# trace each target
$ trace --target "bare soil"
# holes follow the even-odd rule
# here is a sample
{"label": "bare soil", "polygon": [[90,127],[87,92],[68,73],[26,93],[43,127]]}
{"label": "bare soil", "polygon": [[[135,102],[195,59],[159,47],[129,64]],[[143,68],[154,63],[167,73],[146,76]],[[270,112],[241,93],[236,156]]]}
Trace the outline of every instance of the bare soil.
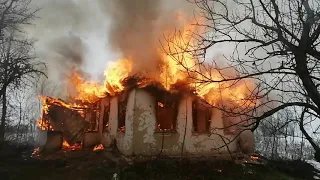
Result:
{"label": "bare soil", "polygon": [[[310,165],[301,161],[269,161],[267,165],[263,165],[235,164],[234,162],[225,160],[192,160],[177,158],[162,158],[151,160],[137,161],[130,165],[122,162],[116,163],[107,156],[108,150],[94,152],[90,149],[86,150],[72,151],[66,152],[62,151],[49,155],[43,155],[39,157],[30,157],[32,149],[12,149],[0,152],[0,180],[13,179],[71,179],[98,179],[111,180],[116,172],[118,178],[122,180],[130,179],[137,180],[158,180],[162,179],[169,180],[199,180],[212,179],[217,180],[221,179],[226,180],[231,180],[233,179],[240,180],[306,180],[313,179],[315,169]],[[119,158],[119,155],[114,156]]]}

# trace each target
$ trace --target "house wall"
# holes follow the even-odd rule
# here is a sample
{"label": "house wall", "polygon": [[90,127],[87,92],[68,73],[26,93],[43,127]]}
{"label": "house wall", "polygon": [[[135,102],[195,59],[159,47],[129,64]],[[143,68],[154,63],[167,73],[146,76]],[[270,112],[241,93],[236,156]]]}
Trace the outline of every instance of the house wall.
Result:
{"label": "house wall", "polygon": [[[117,128],[118,106],[118,98],[116,97],[111,98],[110,105],[109,127],[107,131],[102,133],[102,141],[105,146],[109,146],[114,138],[116,141],[118,149],[125,155],[157,155],[162,150],[163,154],[171,156],[181,155],[182,147],[184,147],[183,152],[184,155],[212,155],[222,153],[228,153],[228,147],[223,147],[225,144],[222,138],[227,142],[234,139],[234,135],[225,135],[222,129],[220,130],[216,129],[213,133],[197,134],[192,132],[192,97],[184,97],[180,102],[178,109],[176,132],[172,133],[168,133],[156,132],[156,102],[153,96],[149,93],[141,89],[135,89],[130,92],[128,96],[128,101],[125,124],[126,128],[125,132],[118,132]],[[223,128],[222,115],[220,111],[213,109],[212,112],[211,128]],[[237,150],[236,140],[228,145],[230,151],[233,152]]]}
{"label": "house wall", "polygon": [[[110,101],[109,127],[102,133],[101,143],[106,147],[109,147],[113,142],[113,140],[116,140],[117,149],[118,148],[123,154],[128,155],[132,155],[133,153],[133,124],[132,126],[133,119],[133,115],[135,99],[135,90],[134,90],[129,93],[128,97],[125,122],[126,129],[125,132],[122,132],[118,131],[118,98],[120,98],[116,96],[109,99],[105,98],[105,99],[101,101],[102,105],[103,106],[108,105]],[[103,116],[102,114],[101,119]]]}
{"label": "house wall", "polygon": [[[101,142],[105,147],[109,147],[111,142],[110,131],[109,127],[104,130],[103,123],[103,117],[105,116],[104,111],[104,110],[106,106],[110,106],[110,98],[108,97],[101,99],[100,103],[100,108],[99,125],[99,133]],[[110,122],[110,119],[109,120]],[[110,125],[109,126],[110,128]]]}
{"label": "house wall", "polygon": [[[154,98],[147,92],[138,88],[135,93],[136,95],[136,102],[133,129],[134,137],[133,148],[135,154],[148,155],[157,155],[161,150],[164,154],[173,156],[181,154],[182,145],[184,147],[183,152],[184,154],[193,155],[210,155],[220,153],[228,153],[228,147],[219,148],[225,145],[225,144],[221,137],[232,140],[235,137],[231,135],[224,135],[222,130],[217,130],[213,133],[199,134],[192,133],[192,97],[185,97],[180,101],[178,109],[177,124],[175,133],[162,133],[155,132],[156,122],[156,104]],[[212,110],[212,115],[211,128],[223,128],[223,125],[220,111],[216,110]],[[230,151],[236,151],[237,148],[235,140],[228,145]],[[163,141],[163,147],[162,144],[162,139]]]}

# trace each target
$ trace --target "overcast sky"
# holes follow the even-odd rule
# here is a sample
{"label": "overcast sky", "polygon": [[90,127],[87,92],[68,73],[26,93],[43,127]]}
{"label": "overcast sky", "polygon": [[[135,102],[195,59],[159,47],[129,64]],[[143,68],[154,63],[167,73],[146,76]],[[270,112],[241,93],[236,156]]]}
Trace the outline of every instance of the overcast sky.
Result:
{"label": "overcast sky", "polygon": [[[37,7],[41,8],[37,14],[38,18],[32,23],[36,26],[32,26],[26,27],[29,36],[37,40],[35,47],[38,57],[46,62],[50,68],[48,73],[51,79],[55,72],[61,70],[57,64],[61,63],[64,67],[64,63],[58,60],[64,61],[63,57],[60,56],[56,49],[57,45],[63,48],[67,47],[72,49],[81,45],[83,51],[82,58],[84,58],[83,64],[81,66],[83,69],[96,77],[99,74],[103,73],[106,66],[107,61],[118,59],[119,54],[111,51],[108,45],[108,24],[110,19],[103,13],[99,7],[98,1],[84,0],[33,0],[32,5],[33,8]],[[77,39],[73,44],[72,39]]]}

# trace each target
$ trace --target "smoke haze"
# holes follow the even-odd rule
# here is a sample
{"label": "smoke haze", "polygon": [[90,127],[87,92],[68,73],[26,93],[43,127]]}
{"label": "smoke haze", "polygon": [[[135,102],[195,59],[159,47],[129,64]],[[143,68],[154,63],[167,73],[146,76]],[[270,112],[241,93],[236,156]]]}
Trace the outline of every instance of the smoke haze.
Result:
{"label": "smoke haze", "polygon": [[183,28],[184,22],[178,19],[178,13],[183,13],[186,18],[186,10],[192,8],[184,1],[175,1],[176,5],[172,1],[160,0],[124,0],[120,1],[114,0],[109,2],[109,9],[106,11],[111,18],[110,33],[110,43],[114,50],[120,51],[124,57],[133,61],[133,68],[132,73],[144,73],[154,77],[159,76],[159,66],[161,63],[161,54],[159,53],[160,45],[159,40],[163,39],[163,35],[169,32],[173,32],[174,30]]}
{"label": "smoke haze", "polygon": [[150,75],[159,76],[159,67],[161,57],[159,52],[161,48],[159,40],[166,33],[176,29],[183,28],[184,22],[178,21],[178,13],[183,13],[185,18],[188,12],[192,12],[192,7],[184,0],[173,1],[169,0],[110,0],[106,1],[102,0],[95,1],[87,0],[71,0],[67,1],[57,0],[33,0],[32,3],[33,8],[41,8],[37,14],[38,18],[32,23],[36,26],[26,28],[28,35],[37,40],[35,47],[38,58],[47,63],[49,80],[63,84],[66,80],[65,75],[69,73],[75,68],[80,69],[91,74],[90,78],[102,80],[103,73],[108,61],[114,61],[120,58],[126,58],[133,61],[133,74],[142,72]]}

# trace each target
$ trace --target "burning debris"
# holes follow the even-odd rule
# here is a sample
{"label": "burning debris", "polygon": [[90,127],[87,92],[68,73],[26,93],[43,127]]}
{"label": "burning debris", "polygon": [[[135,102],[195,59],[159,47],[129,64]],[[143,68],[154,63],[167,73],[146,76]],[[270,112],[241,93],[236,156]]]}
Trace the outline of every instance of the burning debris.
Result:
{"label": "burning debris", "polygon": [[256,154],[251,154],[253,155],[241,155],[236,157],[235,163],[240,164],[247,164],[264,165],[268,163],[268,162],[267,158],[264,157],[260,155]]}
{"label": "burning debris", "polygon": [[101,144],[97,145],[93,148],[93,151],[99,151],[104,149],[104,146]]}
{"label": "burning debris", "polygon": [[67,151],[71,151],[69,150],[74,151],[82,149],[82,144],[80,143],[76,143],[72,145],[69,145],[67,141],[63,140],[65,141],[63,141],[62,150]]}
{"label": "burning debris", "polygon": [[40,148],[38,147],[39,148],[35,148],[32,153],[31,157],[35,157],[40,155],[39,154]]}
{"label": "burning debris", "polygon": [[69,144],[73,144],[80,141],[83,134],[85,130],[89,128],[89,124],[84,118],[84,114],[87,108],[87,105],[72,104],[68,104],[61,100],[53,99],[54,98],[45,97],[43,100],[43,114],[42,118],[38,123],[43,130],[49,130],[62,131],[64,138]]}

